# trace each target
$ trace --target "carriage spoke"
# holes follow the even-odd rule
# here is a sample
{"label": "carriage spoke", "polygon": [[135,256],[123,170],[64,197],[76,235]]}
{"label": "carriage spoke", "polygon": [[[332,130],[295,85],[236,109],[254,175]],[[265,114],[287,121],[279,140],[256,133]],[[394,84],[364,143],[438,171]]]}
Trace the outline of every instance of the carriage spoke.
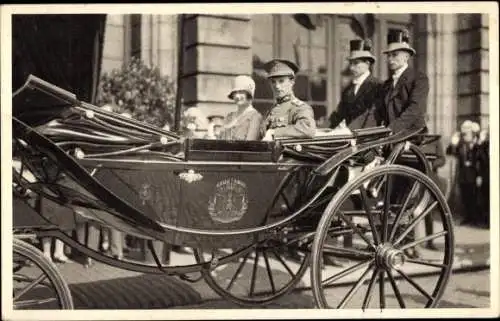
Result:
{"label": "carriage spoke", "polygon": [[374,286],[376,279],[376,277],[378,273],[378,269],[373,269],[372,275],[370,280],[366,294],[363,301],[362,309],[363,311],[370,306],[369,305],[369,304],[373,294]]}
{"label": "carriage spoke", "polygon": [[237,279],[250,255],[251,251],[244,256],[243,260],[238,267],[235,274],[234,274],[227,287],[226,288],[227,291],[231,291],[230,290],[234,283],[236,279]]}
{"label": "carriage spoke", "polygon": [[372,264],[375,260],[371,260],[367,261],[361,262],[346,269],[328,278],[322,282],[322,286],[327,286],[348,275],[368,265]]}
{"label": "carriage spoke", "polygon": [[401,208],[396,217],[392,227],[391,232],[389,239],[391,241],[394,239],[397,228],[397,226],[403,215],[410,200],[411,196],[415,191],[418,185],[418,181],[415,181],[412,186],[411,190],[410,191],[406,197],[404,202]]}
{"label": "carriage spoke", "polygon": [[[24,275],[16,274],[13,275],[13,280],[19,282],[28,282],[32,281],[32,278],[28,277]],[[42,285],[47,287],[51,287],[52,285],[48,282],[41,281],[40,283],[39,281],[39,285]]]}
{"label": "carriage spoke", "polygon": [[14,305],[15,309],[18,309],[35,305],[40,305],[52,302],[57,301],[57,298],[46,298],[48,299],[32,300],[27,300],[15,302]]}
{"label": "carriage spoke", "polygon": [[386,242],[387,241],[388,225],[388,220],[390,204],[390,197],[392,193],[392,179],[386,175],[384,179],[386,183],[385,194],[384,207],[382,225],[382,242]]}
{"label": "carriage spoke", "polygon": [[393,276],[390,270],[388,272],[387,270],[388,277],[389,279],[395,295],[401,308],[405,309],[406,308],[405,303],[397,285]]}
{"label": "carriage spoke", "polygon": [[407,281],[414,287],[422,294],[427,298],[432,301],[434,300],[432,296],[425,291],[421,286],[410,278],[406,273],[399,269],[396,269],[397,272]]}
{"label": "carriage spoke", "polygon": [[444,268],[447,266],[444,264],[433,263],[431,262],[425,261],[418,259],[411,259],[407,258],[406,261],[409,262],[417,264],[422,265],[430,266],[440,268]]}
{"label": "carriage spoke", "polygon": [[365,209],[373,236],[375,244],[376,245],[380,244],[380,239],[376,228],[373,219],[373,215],[368,205],[367,200],[367,196],[365,188],[362,185],[360,188],[360,193],[362,200],[362,204]]}
{"label": "carriage spoke", "polygon": [[396,241],[394,241],[393,246],[397,246],[414,228],[422,219],[432,211],[437,204],[437,201],[434,201],[428,208],[413,220],[413,221],[402,234],[398,237]]}
{"label": "carriage spoke", "polygon": [[288,212],[292,212],[292,208],[290,204],[290,200],[289,202],[288,198],[283,191],[280,191],[281,198],[282,198],[284,202],[286,207],[287,207]]}
{"label": "carriage spoke", "polygon": [[340,210],[339,215],[346,224],[356,233],[371,247],[375,249],[376,247],[359,229],[355,224],[344,215],[342,211],[341,212]]}
{"label": "carriage spoke", "polygon": [[342,256],[353,257],[361,259],[369,259],[373,258],[375,254],[373,252],[361,251],[363,250],[349,248],[339,247],[332,245],[328,244],[324,244],[323,248],[324,254],[328,255],[329,254],[337,255],[338,256]]}
{"label": "carriage spoke", "polygon": [[339,304],[337,308],[339,309],[344,308],[347,303],[349,302],[352,297],[359,289],[363,284],[367,278],[368,274],[373,267],[373,264],[370,264],[362,275],[356,283],[346,295],[343,299]]}
{"label": "carriage spoke", "polygon": [[272,273],[271,268],[269,263],[269,259],[266,252],[263,252],[263,256],[265,261],[267,271],[270,283],[272,291],[272,293],[276,293],[276,290]]}
{"label": "carriage spoke", "polygon": [[14,296],[14,300],[18,299],[19,298],[23,295],[29,291],[41,282],[47,278],[47,275],[43,274],[42,274],[30,284],[28,285],[17,293],[18,294]]}
{"label": "carriage spoke", "polygon": [[442,231],[438,233],[437,233],[421,238],[410,243],[403,245],[405,246],[400,247],[400,250],[405,250],[419,244],[429,240],[432,240],[445,235],[449,232],[445,231]]}
{"label": "carriage spoke", "polygon": [[275,256],[285,268],[292,277],[292,279],[296,277],[296,275],[290,268],[286,263],[276,251],[277,250],[273,249],[273,253]]}
{"label": "carriage spoke", "polygon": [[253,267],[251,279],[250,290],[249,297],[253,296],[255,288],[256,276],[258,265],[259,255],[259,251],[260,250],[256,249],[255,256],[254,266]]}
{"label": "carriage spoke", "polygon": [[379,279],[378,277],[379,285],[379,295],[380,307],[381,309],[385,309],[385,286],[384,281],[385,271],[384,269],[380,269],[379,274]]}

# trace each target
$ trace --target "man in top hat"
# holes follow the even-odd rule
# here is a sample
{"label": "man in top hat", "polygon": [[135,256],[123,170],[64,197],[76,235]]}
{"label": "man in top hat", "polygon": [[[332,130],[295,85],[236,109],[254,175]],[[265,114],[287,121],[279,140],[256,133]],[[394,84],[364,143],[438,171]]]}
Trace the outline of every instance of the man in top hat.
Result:
{"label": "man in top hat", "polygon": [[429,88],[428,77],[424,74],[409,67],[408,63],[410,59],[417,52],[409,45],[409,37],[407,31],[395,30],[390,30],[387,38],[388,42],[388,48],[383,52],[387,55],[388,65],[390,72],[390,78],[384,82],[381,92],[377,115],[380,123],[391,129],[393,133],[406,129],[426,128],[425,115]]}
{"label": "man in top hat", "polygon": [[295,97],[293,90],[295,79],[295,75],[298,71],[299,67],[291,61],[280,59],[274,59],[264,65],[268,76],[276,101],[265,117],[261,125],[260,133],[264,140],[270,140],[281,137],[308,138],[314,137],[316,132],[316,127],[313,109],[309,105]]}
{"label": "man in top hat", "polygon": [[375,102],[380,90],[382,82],[371,75],[371,68],[376,60],[370,51],[372,47],[370,40],[352,40],[350,43],[349,70],[351,74],[351,83],[343,90],[340,103],[336,111],[330,116],[330,127],[335,128],[345,119],[345,125],[351,129],[359,129],[369,127],[374,127],[377,125],[374,113]]}

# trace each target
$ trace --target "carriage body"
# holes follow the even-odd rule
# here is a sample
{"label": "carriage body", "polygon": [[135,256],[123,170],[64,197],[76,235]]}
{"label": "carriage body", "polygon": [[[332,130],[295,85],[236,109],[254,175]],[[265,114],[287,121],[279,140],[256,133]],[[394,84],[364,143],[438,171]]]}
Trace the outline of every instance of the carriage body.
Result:
{"label": "carriage body", "polygon": [[[173,133],[105,111],[77,99],[74,95],[31,75],[23,87],[13,95],[13,160],[23,164],[14,168],[14,200],[16,204],[14,214],[14,234],[23,233],[28,229],[36,234],[46,230],[71,229],[82,219],[93,220],[132,235],[147,239],[212,251],[219,248],[239,250],[265,243],[267,249],[275,244],[294,247],[290,240],[297,236],[299,247],[313,251],[312,241],[318,228],[325,224],[325,214],[333,207],[337,193],[347,190],[351,181],[349,169],[366,165],[372,160],[367,155],[375,153],[389,164],[398,163],[417,168],[426,175],[430,169],[430,162],[436,155],[425,155],[418,147],[439,137],[419,134],[419,130],[391,135],[385,127],[358,131],[344,136],[322,136],[309,139],[285,139],[273,142],[218,141],[199,139],[185,139]],[[298,272],[279,294],[285,293],[300,279],[308,265],[308,254]],[[342,220],[335,228],[339,235],[355,232],[358,227]],[[213,281],[202,259],[196,258],[207,280]],[[374,190],[380,190],[383,180],[372,180]],[[371,220],[365,216],[365,225],[375,229]],[[211,264],[217,265],[219,260],[212,256]],[[244,303],[261,301],[236,300]]]}

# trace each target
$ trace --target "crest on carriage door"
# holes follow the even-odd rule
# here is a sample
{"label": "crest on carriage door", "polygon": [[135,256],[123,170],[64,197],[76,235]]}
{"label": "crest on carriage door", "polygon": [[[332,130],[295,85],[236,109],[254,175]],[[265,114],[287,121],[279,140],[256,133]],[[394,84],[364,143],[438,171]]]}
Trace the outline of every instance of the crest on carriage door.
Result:
{"label": "crest on carriage door", "polygon": [[230,178],[219,181],[216,185],[214,194],[209,198],[208,210],[209,214],[213,220],[223,223],[231,223],[239,220],[246,214],[248,207],[248,202],[247,187],[245,183],[235,178]]}

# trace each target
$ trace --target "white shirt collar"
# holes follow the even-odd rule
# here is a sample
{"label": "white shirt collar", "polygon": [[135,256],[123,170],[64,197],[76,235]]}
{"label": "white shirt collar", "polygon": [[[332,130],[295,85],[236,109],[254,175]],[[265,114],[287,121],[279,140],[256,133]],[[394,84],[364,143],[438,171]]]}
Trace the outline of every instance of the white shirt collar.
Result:
{"label": "white shirt collar", "polygon": [[395,71],[392,76],[393,79],[399,79],[403,72],[408,68],[408,64],[406,64],[404,65]]}
{"label": "white shirt collar", "polygon": [[352,80],[352,83],[356,85],[361,85],[370,75],[370,71],[367,71],[358,77]]}

